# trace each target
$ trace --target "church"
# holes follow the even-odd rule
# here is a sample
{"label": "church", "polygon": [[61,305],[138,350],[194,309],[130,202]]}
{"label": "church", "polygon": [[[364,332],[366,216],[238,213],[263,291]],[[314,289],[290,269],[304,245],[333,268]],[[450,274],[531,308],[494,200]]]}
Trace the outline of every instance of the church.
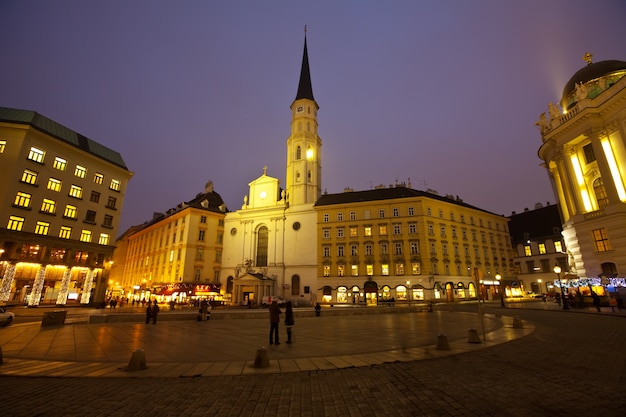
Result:
{"label": "church", "polygon": [[267,167],[263,168],[263,174],[249,183],[249,193],[245,196],[241,209],[227,213],[224,222],[224,249],[221,268],[222,282],[226,281],[227,292],[232,292],[232,305],[256,306],[261,304],[265,297],[277,297],[291,301],[297,306],[308,306],[315,302],[317,267],[316,213],[313,205],[321,195],[321,153],[322,141],[318,134],[317,112],[319,107],[313,95],[305,36],[302,64],[297,94],[291,106],[291,123],[290,134],[286,142],[287,159],[284,189],[279,179],[267,175]]}

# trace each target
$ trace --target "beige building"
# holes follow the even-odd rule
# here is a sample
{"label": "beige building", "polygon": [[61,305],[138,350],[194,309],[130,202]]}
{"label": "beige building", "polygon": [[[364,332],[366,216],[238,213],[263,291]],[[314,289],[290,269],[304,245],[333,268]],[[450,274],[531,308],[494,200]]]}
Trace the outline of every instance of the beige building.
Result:
{"label": "beige building", "polygon": [[316,215],[313,206],[321,193],[321,151],[322,141],[318,135],[317,104],[313,96],[309,67],[306,37],[299,84],[295,100],[291,103],[291,131],[286,144],[287,157],[285,190],[281,188],[279,179],[267,175],[267,167],[263,168],[263,174],[249,183],[249,193],[245,197],[241,209],[227,214],[225,220],[224,255],[222,259],[222,270],[232,294],[232,304],[259,305],[265,296],[280,296],[299,305],[309,305],[315,300],[314,287],[316,283]]}
{"label": "beige building", "polygon": [[139,301],[156,297],[161,301],[187,302],[196,298],[207,298],[213,300],[222,300],[220,275],[224,230],[224,219],[227,209],[220,195],[213,190],[213,184],[210,180],[205,186],[204,191],[188,202],[183,202],[163,213],[155,213],[152,219],[144,224],[130,228],[118,241],[110,276],[109,297],[125,297]]}
{"label": "beige building", "polygon": [[36,112],[0,107],[0,235],[0,303],[25,303],[36,306],[42,302],[59,304],[101,302],[104,298],[107,276],[123,204],[127,183],[132,176],[120,154]]}
{"label": "beige building", "polygon": [[583,288],[594,287],[601,289],[606,286],[623,286],[626,267],[626,92],[626,61],[604,61],[593,63],[590,54],[585,54],[586,65],[575,73],[565,86],[560,102],[560,108],[550,102],[548,115],[542,114],[538,123],[543,142],[538,152],[539,157],[545,162],[563,218],[563,235],[568,256],[568,262],[562,273],[568,275],[567,286]]}
{"label": "beige building", "polygon": [[452,196],[441,197],[435,193],[415,190],[403,183],[388,187],[380,186],[368,191],[347,191],[337,194],[325,194],[316,202],[318,253],[318,285],[321,301],[333,304],[379,303],[393,300],[397,302],[430,301],[451,301],[481,298],[492,299],[506,283],[509,296],[520,290],[513,285],[511,249],[507,225],[508,219],[471,206]]}

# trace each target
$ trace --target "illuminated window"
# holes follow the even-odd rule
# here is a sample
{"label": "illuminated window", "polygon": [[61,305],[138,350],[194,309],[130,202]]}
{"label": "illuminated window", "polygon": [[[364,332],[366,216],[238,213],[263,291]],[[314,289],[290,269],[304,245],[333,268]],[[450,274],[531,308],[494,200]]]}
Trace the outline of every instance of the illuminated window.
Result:
{"label": "illuminated window", "polygon": [[338,275],[339,277],[343,277],[345,274],[345,266],[343,265],[338,265]]}
{"label": "illuminated window", "polygon": [[413,275],[419,275],[421,274],[421,270],[420,263],[416,262],[415,262],[411,264],[412,272]]}
{"label": "illuminated window", "polygon": [[83,229],[81,232],[80,241],[87,242],[91,242],[92,234],[92,232],[88,230]]}
{"label": "illuminated window", "polygon": [[555,251],[558,252],[563,252],[562,248],[562,244],[561,241],[558,241],[554,242]]}
{"label": "illuminated window", "polygon": [[68,162],[64,159],[59,157],[56,157],[53,163],[53,168],[54,168],[61,171],[65,171],[67,163]]}
{"label": "illuminated window", "polygon": [[525,256],[532,256],[532,252],[531,247],[530,245],[526,245],[524,246]]}
{"label": "illuminated window", "polygon": [[18,192],[15,199],[14,204],[16,206],[26,208],[30,207],[31,197],[33,197],[29,194],[21,192]]}
{"label": "illuminated window", "polygon": [[387,234],[387,226],[385,225],[379,225],[379,235],[382,236],[386,236]]}
{"label": "illuminated window", "polygon": [[103,245],[107,245],[109,244],[110,236],[107,234],[101,233],[99,239],[99,244]]}
{"label": "illuminated window", "polygon": [[64,217],[74,219],[77,217],[77,207],[72,205],[66,205],[64,212]]}
{"label": "illuminated window", "polygon": [[372,226],[369,225],[364,227],[364,235],[368,237],[371,237],[372,235]]}
{"label": "illuminated window", "polygon": [[62,238],[66,239],[70,239],[71,235],[72,228],[64,226],[62,226],[59,233],[59,237]]}
{"label": "illuminated window", "polygon": [[373,276],[374,274],[374,268],[372,264],[367,264],[366,267],[366,272],[367,276]]}
{"label": "illuminated window", "polygon": [[404,275],[404,264],[400,263],[396,264],[396,275]]}
{"label": "illuminated window", "polygon": [[103,184],[103,178],[104,178],[103,174],[97,173],[95,173],[94,176],[94,183],[99,184]]}
{"label": "illuminated window", "polygon": [[116,180],[117,179],[112,179],[109,187],[111,190],[118,191],[120,190],[120,181]]}
{"label": "illuminated window", "polygon": [[546,247],[544,243],[539,243],[538,245],[539,253],[542,254],[546,254]]}
{"label": "illuminated window", "polygon": [[351,275],[354,276],[359,276],[358,265],[354,265],[351,265]]}
{"label": "illuminated window", "polygon": [[75,185],[71,185],[70,188],[69,195],[75,198],[79,198],[78,199],[82,198],[82,188],[79,186]]}
{"label": "illuminated window", "polygon": [[45,235],[49,234],[48,233],[49,228],[50,224],[46,222],[39,221],[36,223],[35,232],[36,234]]}
{"label": "illuminated window", "polygon": [[41,209],[40,211],[44,213],[53,214],[55,213],[56,209],[56,203],[54,200],[44,199],[42,203]]}
{"label": "illuminated window", "polygon": [[28,159],[39,163],[43,163],[45,156],[45,151],[39,149],[32,146],[29,152]]}
{"label": "illuminated window", "polygon": [[22,175],[21,180],[22,182],[30,184],[36,184],[38,175],[38,173],[27,169],[25,169]]}
{"label": "illuminated window", "polygon": [[351,226],[349,229],[349,233],[351,238],[357,237],[358,235],[358,230],[356,226]]}
{"label": "illuminated window", "polygon": [[14,216],[10,216],[9,221],[7,227],[7,229],[17,231],[21,231],[23,227],[25,218]]}
{"label": "illuminated window", "polygon": [[81,178],[85,178],[86,174],[86,170],[87,171],[85,167],[78,165],[76,165],[74,175],[77,177]]}
{"label": "illuminated window", "polygon": [[59,192],[61,191],[61,184],[62,184],[60,180],[53,178],[49,178],[47,185],[47,189],[52,191]]}
{"label": "illuminated window", "polygon": [[389,265],[384,263],[381,266],[381,275],[386,276],[390,275],[389,274]]}
{"label": "illuminated window", "polygon": [[329,277],[330,275],[330,266],[328,265],[324,265],[323,268],[323,276],[325,277]]}
{"label": "illuminated window", "polygon": [[6,145],[6,141],[4,140],[0,140],[0,153],[4,153]]}
{"label": "illuminated window", "polygon": [[606,229],[602,228],[603,229],[597,229],[592,231],[593,238],[596,252],[601,252],[610,251],[611,249],[610,243],[608,237],[606,233]]}

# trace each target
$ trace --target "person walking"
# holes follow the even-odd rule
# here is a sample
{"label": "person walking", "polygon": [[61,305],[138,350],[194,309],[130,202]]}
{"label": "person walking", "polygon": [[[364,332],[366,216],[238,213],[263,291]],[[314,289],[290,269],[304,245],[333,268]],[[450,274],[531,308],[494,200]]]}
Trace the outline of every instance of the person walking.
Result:
{"label": "person walking", "polygon": [[316,316],[320,317],[318,316],[320,316],[321,308],[320,304],[318,303],[317,302],[315,306]]}
{"label": "person walking", "polygon": [[292,341],[292,328],[295,323],[294,320],[293,312],[292,308],[292,304],[290,301],[286,303],[285,320],[284,324],[285,323],[287,334],[287,339],[286,343],[291,345]]}
{"label": "person walking", "polygon": [[270,320],[270,327],[269,342],[271,346],[275,342],[276,345],[280,344],[279,339],[279,333],[278,329],[280,320],[280,314],[282,313],[276,301],[272,301],[272,302],[269,308]]}
{"label": "person walking", "polygon": [[152,309],[152,324],[156,324],[157,320],[157,316],[159,312],[159,307],[156,300],[155,299]]}
{"label": "person walking", "polygon": [[148,324],[149,324],[152,317],[152,308],[150,303],[148,303],[148,305],[146,309],[146,316],[145,323]]}
{"label": "person walking", "polygon": [[592,302],[598,313],[599,312],[601,311],[600,306],[600,297],[593,291],[591,291],[591,295],[593,300]]}
{"label": "person walking", "polygon": [[207,320],[208,306],[209,305],[206,299],[203,299],[201,302],[201,306],[200,310],[201,314],[201,321],[205,321]]}

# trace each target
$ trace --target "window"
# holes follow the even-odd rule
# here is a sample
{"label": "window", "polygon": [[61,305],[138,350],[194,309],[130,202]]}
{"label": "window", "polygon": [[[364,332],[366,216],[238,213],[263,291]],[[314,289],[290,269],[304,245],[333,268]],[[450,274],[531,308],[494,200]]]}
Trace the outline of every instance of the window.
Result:
{"label": "window", "polygon": [[414,207],[408,207],[408,214],[409,216],[413,216],[414,214]]}
{"label": "window", "polygon": [[365,255],[371,256],[373,253],[373,246],[371,243],[367,243],[364,245],[365,251]]}
{"label": "window", "polygon": [[205,224],[207,221],[207,216],[201,216],[200,219],[200,223],[201,223]]}
{"label": "window", "polygon": [[343,257],[344,255],[344,246],[342,245],[338,245],[337,248],[337,256],[339,257]]}
{"label": "window", "polygon": [[431,255],[435,255],[437,254],[436,247],[435,243],[433,242],[431,242],[430,247],[430,251]]}
{"label": "window", "polygon": [[330,237],[330,230],[329,228],[325,228],[322,230],[323,238],[325,239],[329,239]]}
{"label": "window", "polygon": [[64,159],[59,157],[55,157],[55,159],[53,163],[53,168],[54,168],[61,171],[65,171],[66,169],[67,161]]}
{"label": "window", "polygon": [[27,169],[25,169],[22,175],[21,180],[22,182],[30,184],[35,185],[37,181],[38,173]]}
{"label": "window", "polygon": [[417,227],[416,223],[413,222],[408,224],[409,232],[409,234],[416,234],[417,232]]}
{"label": "window", "polygon": [[428,226],[428,233],[430,236],[434,236],[434,225],[430,224]]}
{"label": "window", "polygon": [[453,238],[456,239],[457,237],[457,231],[456,227],[452,227],[451,233]]}
{"label": "window", "polygon": [[200,230],[199,232],[198,239],[200,241],[204,241],[205,237],[205,232],[204,230]]}
{"label": "window", "polygon": [[35,232],[36,234],[45,235],[49,234],[48,233],[50,224],[46,222],[39,221],[36,223]]}
{"label": "window", "polygon": [[96,212],[91,210],[87,210],[85,217],[85,223],[95,224],[96,222]]}
{"label": "window", "polygon": [[338,212],[337,215],[337,221],[343,221],[343,214],[342,212]]}
{"label": "window", "polygon": [[385,263],[381,264],[381,275],[386,276],[390,275],[389,274],[389,265]]}
{"label": "window", "polygon": [[113,218],[113,216],[109,215],[105,215],[104,218],[102,226],[110,228],[114,226],[112,224]]}
{"label": "window", "polygon": [[104,178],[103,174],[97,173],[95,173],[94,176],[94,183],[99,184],[99,185],[103,184],[103,180]]}
{"label": "window", "polygon": [[404,275],[404,265],[403,263],[400,263],[396,264],[396,275]]}
{"label": "window", "polygon": [[359,276],[358,265],[352,264],[351,267],[351,275],[354,276]]}
{"label": "window", "polygon": [[98,203],[99,202],[100,194],[99,192],[93,191],[91,192],[90,201],[96,203]]}
{"label": "window", "polygon": [[115,179],[112,179],[109,188],[112,190],[116,191],[120,191],[120,181]]}
{"label": "window", "polygon": [[608,196],[606,190],[604,186],[603,179],[600,177],[593,181],[593,188],[597,203],[598,203],[598,208],[601,209],[606,206],[609,202]]}
{"label": "window", "polygon": [[63,226],[60,228],[59,237],[65,239],[70,239],[71,235],[72,228],[66,226]]}
{"label": "window", "polygon": [[350,237],[353,238],[357,237],[358,235],[358,230],[356,226],[350,226],[349,231]]}
{"label": "window", "polygon": [[444,213],[443,210],[439,209],[438,212],[438,216],[439,218],[443,218],[444,217]]}
{"label": "window", "polygon": [[419,249],[418,242],[410,242],[410,253],[414,255],[415,254],[419,254]]}
{"label": "window", "polygon": [[55,200],[43,199],[42,205],[40,210],[42,213],[53,214],[55,213],[56,209],[56,204]]}
{"label": "window", "polygon": [[329,221],[329,215],[328,213],[324,213],[323,216],[323,221],[324,223],[328,223]]}
{"label": "window", "polygon": [[344,236],[344,229],[343,227],[339,227],[338,229],[337,227],[337,238],[343,238]]}
{"label": "window", "polygon": [[39,149],[32,146],[29,152],[28,159],[38,163],[43,164],[45,156],[45,151]]}
{"label": "window", "polygon": [[370,219],[371,217],[370,210],[368,209],[366,209],[363,211],[364,219]]}
{"label": "window", "polygon": [[6,145],[6,141],[4,140],[0,140],[0,153],[4,153]]}
{"label": "window", "polygon": [[31,198],[31,194],[24,193],[22,192],[18,192],[14,201],[14,206],[16,206],[24,208],[29,208],[30,206]]}
{"label": "window", "polygon": [[367,264],[366,267],[366,272],[367,276],[373,276],[374,274],[374,268],[372,264]]}
{"label": "window", "polygon": [[399,210],[398,208],[394,208],[393,207],[392,212],[393,217],[399,217]]}
{"label": "window", "polygon": [[538,247],[539,249],[539,253],[542,254],[546,254],[546,248],[545,243],[539,243]]}
{"label": "window", "polygon": [[531,247],[530,245],[525,245],[524,248],[525,256],[532,256],[532,252]]}
{"label": "window", "polygon": [[356,213],[355,211],[351,211],[349,214],[349,217],[351,221],[357,220],[356,219]]}
{"label": "window", "polygon": [[338,265],[338,276],[341,277],[345,276],[345,265]]}
{"label": "window", "polygon": [[47,186],[47,189],[52,191],[59,192],[61,191],[61,181],[57,179],[53,178],[49,178]]}
{"label": "window", "polygon": [[608,237],[606,233],[606,229],[602,228],[603,229],[597,229],[592,231],[593,238],[596,252],[603,252],[612,250],[609,242]]}
{"label": "window", "polygon": [[354,244],[352,244],[351,247],[351,256],[358,256],[358,245]]}
{"label": "window", "polygon": [[76,207],[72,205],[66,205],[64,213],[64,217],[74,219],[77,217],[77,207]]}
{"label": "window", "polygon": [[330,257],[330,246],[325,245],[324,247],[323,245],[323,257]]}
{"label": "window", "polygon": [[440,228],[440,236],[444,238],[446,237],[446,227],[445,225],[441,225]]}
{"label": "window", "polygon": [[387,255],[388,253],[388,244],[383,242],[384,243],[380,243],[380,251],[381,255]]}
{"label": "window", "polygon": [[109,196],[108,199],[106,207],[110,209],[115,209],[116,207],[116,203],[117,199],[115,197]]}
{"label": "window", "polygon": [[263,226],[258,229],[257,238],[257,247],[256,266],[261,267],[267,266],[268,257],[269,235],[269,229],[265,226]]}
{"label": "window", "polygon": [[88,230],[83,229],[81,232],[80,241],[87,242],[91,242],[92,232]]}
{"label": "window", "polygon": [[215,258],[215,262],[222,262],[222,251],[220,250],[216,250]]}
{"label": "window", "polygon": [[370,225],[364,227],[364,236],[369,237],[373,236],[372,235],[372,226]]}
{"label": "window", "polygon": [[402,255],[403,253],[403,247],[402,242],[395,242],[394,245],[394,254],[397,255]]}
{"label": "window", "polygon": [[108,234],[102,233],[101,232],[99,239],[99,244],[102,245],[108,245],[109,243],[110,238]]}
{"label": "window", "polygon": [[385,225],[379,225],[379,235],[382,236],[386,236],[387,234],[387,226]]}
{"label": "window", "polygon": [[7,229],[17,231],[21,231],[23,227],[25,218],[14,216],[10,216],[9,221],[7,227]]}
{"label": "window", "polygon": [[325,277],[329,277],[330,275],[330,266],[328,265],[324,265],[323,268],[323,276]]}
{"label": "window", "polygon": [[73,185],[70,186],[69,196],[80,199],[82,198],[82,188],[79,186],[73,184]]}
{"label": "window", "polygon": [[86,174],[86,168],[82,166],[76,164],[74,176],[81,178],[85,178]]}
{"label": "window", "polygon": [[394,224],[393,227],[393,234],[396,235],[401,235],[401,224]]}
{"label": "window", "polygon": [[421,274],[421,270],[420,263],[416,262],[415,262],[411,264],[412,272],[413,275],[419,275]]}
{"label": "window", "polygon": [[432,217],[432,209],[429,207],[427,207],[426,211],[426,215],[430,217],[431,215]]}
{"label": "window", "polygon": [[561,241],[555,241],[554,244],[555,252],[563,252],[562,248],[562,244]]}
{"label": "window", "polygon": [[583,146],[583,151],[585,158],[587,164],[591,164],[590,163],[595,161],[596,159],[593,148],[591,143],[587,144],[588,145]]}
{"label": "window", "polygon": [[379,209],[379,218],[385,218],[385,210],[383,209]]}

